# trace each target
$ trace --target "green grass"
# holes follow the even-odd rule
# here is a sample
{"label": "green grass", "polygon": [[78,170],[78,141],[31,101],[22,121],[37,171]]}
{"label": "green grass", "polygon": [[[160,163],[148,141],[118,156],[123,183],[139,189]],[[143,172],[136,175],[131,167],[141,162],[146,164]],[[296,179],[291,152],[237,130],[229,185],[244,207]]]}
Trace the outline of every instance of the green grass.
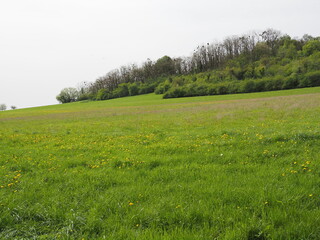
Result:
{"label": "green grass", "polygon": [[162,100],[161,96],[152,94],[98,102],[83,102],[0,112],[0,239],[252,239],[320,239],[320,158],[320,105],[320,87],[272,92]]}

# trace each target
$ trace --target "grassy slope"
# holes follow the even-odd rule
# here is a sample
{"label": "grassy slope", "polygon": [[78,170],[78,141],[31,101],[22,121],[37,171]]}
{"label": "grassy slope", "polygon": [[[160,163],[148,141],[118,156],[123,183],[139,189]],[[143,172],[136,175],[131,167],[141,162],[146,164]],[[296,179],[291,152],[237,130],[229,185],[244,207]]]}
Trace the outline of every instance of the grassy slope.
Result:
{"label": "grassy slope", "polygon": [[153,94],[99,102],[86,102],[0,112],[0,239],[26,238],[53,239],[160,239],[320,239],[319,217],[320,213],[319,166],[320,140],[319,118],[320,88],[310,88],[275,92],[187,98],[164,100],[158,95]]}

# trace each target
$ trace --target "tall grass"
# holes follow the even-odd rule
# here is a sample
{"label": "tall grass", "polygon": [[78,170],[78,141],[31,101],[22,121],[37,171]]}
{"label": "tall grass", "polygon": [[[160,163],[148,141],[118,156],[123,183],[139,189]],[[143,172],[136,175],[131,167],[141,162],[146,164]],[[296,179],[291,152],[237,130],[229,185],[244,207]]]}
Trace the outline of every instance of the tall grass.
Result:
{"label": "tall grass", "polygon": [[319,161],[320,130],[319,119],[320,87],[279,92],[187,98],[164,100],[155,94],[96,102],[85,102],[0,112],[0,239],[319,239],[320,194]]}

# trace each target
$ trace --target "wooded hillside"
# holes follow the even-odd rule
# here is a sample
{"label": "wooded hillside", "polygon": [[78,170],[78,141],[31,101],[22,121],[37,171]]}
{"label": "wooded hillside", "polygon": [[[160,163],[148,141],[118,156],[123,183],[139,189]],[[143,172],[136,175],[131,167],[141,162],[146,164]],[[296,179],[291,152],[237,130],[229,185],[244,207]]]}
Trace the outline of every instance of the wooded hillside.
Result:
{"label": "wooded hillside", "polygon": [[254,32],[240,36],[233,36],[225,38],[222,42],[207,43],[199,46],[194,50],[191,56],[174,58],[165,56],[155,61],[148,59],[140,66],[135,64],[123,66],[108,73],[92,82],[81,83],[78,89],[71,88],[65,89],[57,96],[57,100],[63,103],[68,102],[86,100],[103,100],[121,97],[150,93],[164,94],[163,98],[195,96],[264,91],[320,86],[320,37],[313,37],[305,34],[301,39],[291,37],[276,30],[268,29],[260,33]]}

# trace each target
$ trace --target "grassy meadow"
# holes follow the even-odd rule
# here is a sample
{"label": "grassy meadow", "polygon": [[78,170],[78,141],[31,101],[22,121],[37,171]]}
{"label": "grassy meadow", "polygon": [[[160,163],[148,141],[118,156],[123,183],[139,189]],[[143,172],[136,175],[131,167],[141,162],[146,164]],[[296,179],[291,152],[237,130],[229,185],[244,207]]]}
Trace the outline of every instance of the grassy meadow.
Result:
{"label": "grassy meadow", "polygon": [[320,239],[320,88],[310,88],[260,93],[171,99],[164,100],[161,95],[150,94],[96,102],[82,102],[0,112],[0,239],[181,239]]}

